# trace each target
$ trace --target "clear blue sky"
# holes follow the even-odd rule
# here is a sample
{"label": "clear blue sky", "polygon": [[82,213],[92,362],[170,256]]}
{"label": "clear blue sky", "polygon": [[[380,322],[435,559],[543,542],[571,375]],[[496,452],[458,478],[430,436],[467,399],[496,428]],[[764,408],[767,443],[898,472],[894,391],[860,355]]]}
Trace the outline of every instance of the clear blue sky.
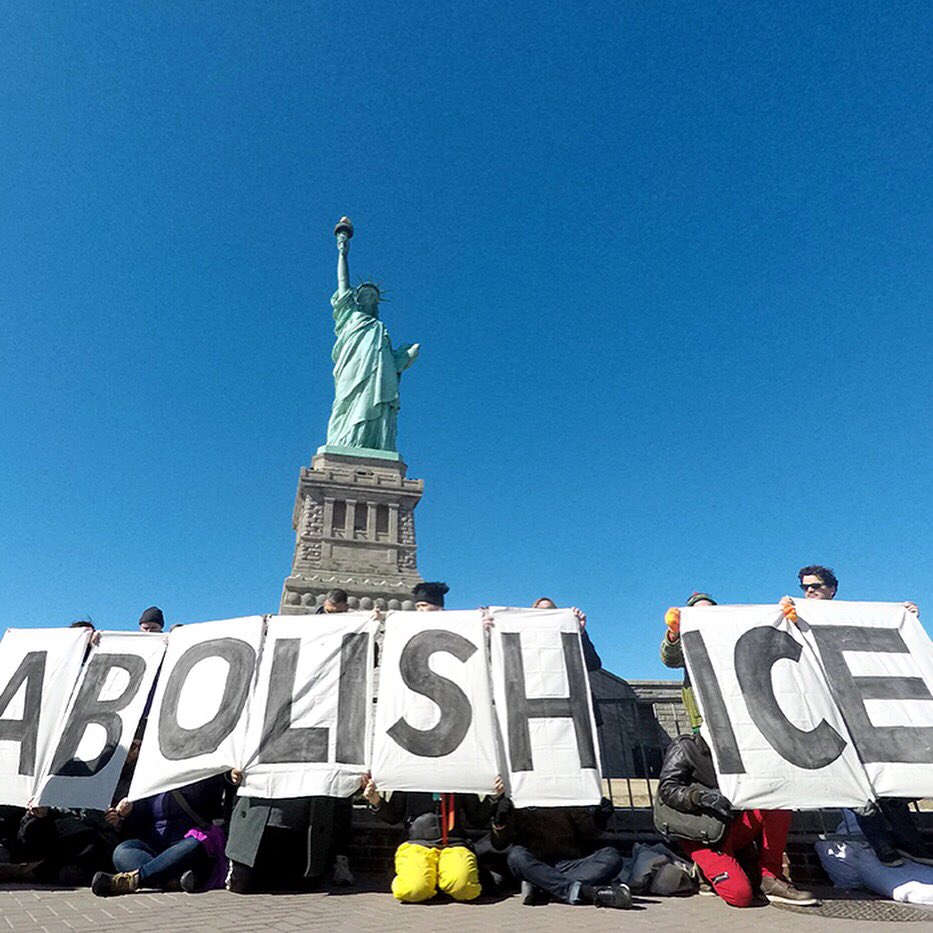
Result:
{"label": "clear blue sky", "polygon": [[840,598],[917,600],[929,631],[933,611],[932,360],[933,105],[929,3],[472,3],[466,4],[38,2],[5,4],[0,105],[0,413],[0,626],[57,626],[89,613],[100,627],[133,628],[142,608],[157,602],[173,623],[275,611],[292,555],[291,513],[298,471],[323,440],[332,397],[330,295],[334,287],[334,222],[346,212],[356,224],[350,270],[391,290],[383,315],[396,342],[421,341],[423,354],[403,381],[399,448],[427,490],[416,515],[422,575],[451,583],[450,606],[529,602],[541,593],[585,608],[606,666],[631,679],[669,675],[655,658],[665,608],[701,588],[725,602],[766,602],[794,589],[799,565],[826,562],[841,576]]}

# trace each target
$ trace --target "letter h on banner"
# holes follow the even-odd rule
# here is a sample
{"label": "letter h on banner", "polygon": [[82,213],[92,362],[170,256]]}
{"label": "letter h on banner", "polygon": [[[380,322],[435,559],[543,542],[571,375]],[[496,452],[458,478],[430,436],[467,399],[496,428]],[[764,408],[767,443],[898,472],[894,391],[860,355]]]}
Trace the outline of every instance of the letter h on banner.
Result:
{"label": "letter h on banner", "polygon": [[[578,622],[568,610],[493,610],[492,646],[493,676],[497,715],[507,760],[511,797],[517,806],[583,806],[597,804],[602,795],[601,774],[590,690],[582,652]],[[565,692],[558,692],[561,681]]]}

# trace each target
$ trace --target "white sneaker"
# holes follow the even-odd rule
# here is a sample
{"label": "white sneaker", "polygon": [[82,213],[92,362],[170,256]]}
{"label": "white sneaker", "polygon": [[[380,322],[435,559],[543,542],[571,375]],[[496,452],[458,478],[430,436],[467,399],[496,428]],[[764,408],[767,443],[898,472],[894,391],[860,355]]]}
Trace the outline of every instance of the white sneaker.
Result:
{"label": "white sneaker", "polygon": [[347,856],[343,855],[338,855],[335,859],[333,878],[334,884],[342,886],[350,886],[355,885],[356,881],[355,877],[350,869]]}

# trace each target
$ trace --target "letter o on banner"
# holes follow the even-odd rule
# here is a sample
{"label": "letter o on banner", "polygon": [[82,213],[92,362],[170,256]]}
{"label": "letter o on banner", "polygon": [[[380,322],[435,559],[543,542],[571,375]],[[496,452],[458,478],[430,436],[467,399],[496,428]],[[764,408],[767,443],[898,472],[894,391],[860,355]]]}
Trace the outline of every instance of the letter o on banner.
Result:
{"label": "letter o on banner", "polygon": [[[159,717],[158,736],[161,753],[167,760],[180,760],[214,752],[237,725],[247,698],[256,659],[256,652],[247,642],[234,638],[221,638],[196,644],[180,658],[173,669],[166,687]],[[178,707],[182,690],[193,668],[200,662],[213,657],[226,661],[228,666],[223,692],[216,714],[210,721],[193,729],[185,729],[178,722]]]}

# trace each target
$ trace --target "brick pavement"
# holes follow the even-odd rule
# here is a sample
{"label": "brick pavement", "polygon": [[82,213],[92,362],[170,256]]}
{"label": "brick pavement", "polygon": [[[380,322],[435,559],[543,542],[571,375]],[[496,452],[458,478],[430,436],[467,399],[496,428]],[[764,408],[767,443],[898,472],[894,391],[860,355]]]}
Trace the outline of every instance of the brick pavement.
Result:
{"label": "brick pavement", "polygon": [[[24,931],[124,933],[242,931],[329,931],[349,929],[355,933],[434,932],[445,927],[461,931],[560,933],[630,930],[659,930],[670,933],[715,933],[720,930],[767,931],[771,933],[826,933],[891,929],[890,924],[869,921],[829,919],[771,907],[734,911],[715,898],[641,899],[638,910],[626,912],[554,904],[543,907],[523,907],[517,896],[500,901],[471,904],[440,902],[423,905],[400,905],[389,894],[374,890],[347,893],[327,892],[287,895],[236,896],[220,891],[192,896],[182,894],[142,893],[112,899],[96,899],[87,889],[33,888],[0,888],[0,930]],[[933,930],[933,911],[929,920],[905,927],[905,933]]]}

